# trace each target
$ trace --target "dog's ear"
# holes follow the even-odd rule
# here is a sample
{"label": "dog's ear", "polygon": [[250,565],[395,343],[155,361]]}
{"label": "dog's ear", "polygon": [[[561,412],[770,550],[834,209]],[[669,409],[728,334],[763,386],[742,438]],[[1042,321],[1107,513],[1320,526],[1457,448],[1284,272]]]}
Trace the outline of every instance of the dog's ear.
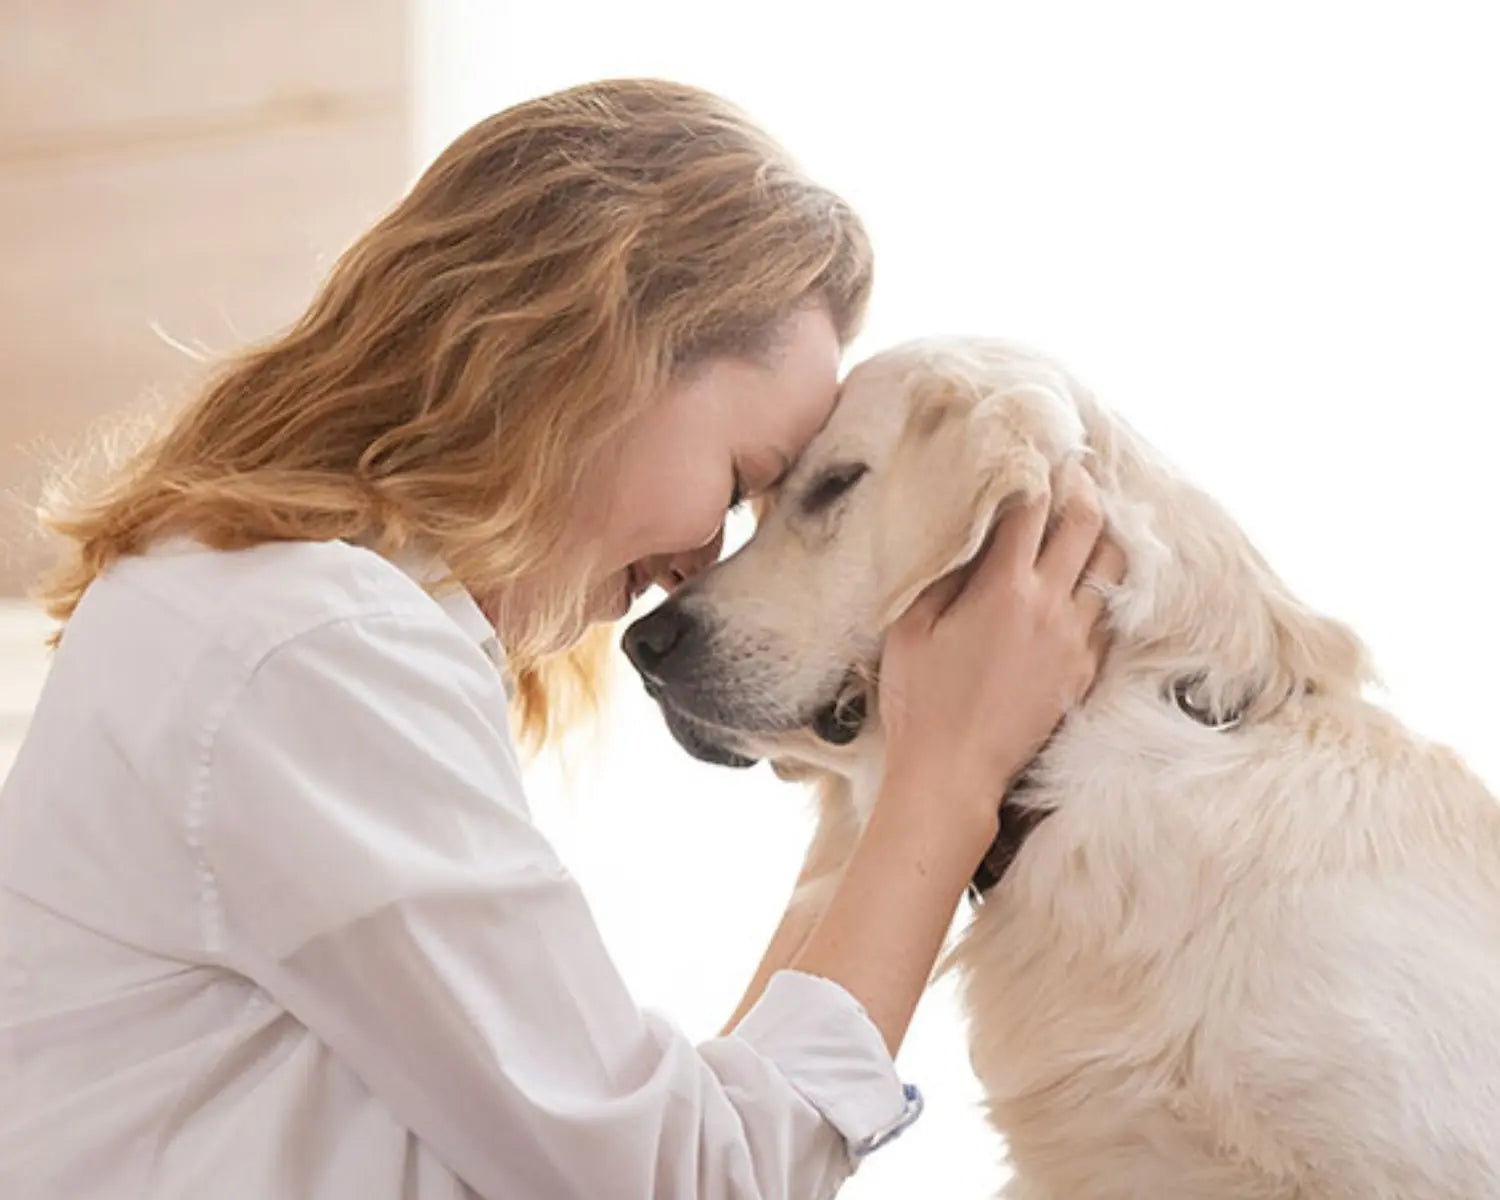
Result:
{"label": "dog's ear", "polygon": [[891,465],[893,483],[884,491],[889,503],[878,527],[882,545],[875,559],[893,575],[880,580],[881,595],[888,598],[883,616],[887,624],[901,614],[927,585],[973,561],[1005,511],[1048,494],[1050,474],[1065,460],[1082,452],[1083,430],[1070,399],[1031,384],[1005,387],[1006,380],[954,373],[933,373],[911,386],[911,412]]}
{"label": "dog's ear", "polygon": [[1257,556],[1248,564],[1252,579],[1241,584],[1242,594],[1254,596],[1256,612],[1237,621],[1215,653],[1216,664],[1193,684],[1193,702],[1216,716],[1235,715],[1245,720],[1264,719],[1301,694],[1355,694],[1375,676],[1366,647],[1346,624],[1318,613],[1297,599]]}
{"label": "dog's ear", "polygon": [[1258,708],[1274,708],[1298,693],[1353,694],[1373,678],[1373,667],[1365,645],[1346,624],[1314,611],[1291,595],[1277,579],[1268,596],[1273,641],[1270,670]]}

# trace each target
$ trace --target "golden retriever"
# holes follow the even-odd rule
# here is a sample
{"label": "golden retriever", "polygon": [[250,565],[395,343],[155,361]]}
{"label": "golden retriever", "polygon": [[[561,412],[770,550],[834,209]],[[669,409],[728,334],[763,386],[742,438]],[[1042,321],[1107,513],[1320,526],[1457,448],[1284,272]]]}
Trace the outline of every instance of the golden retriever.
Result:
{"label": "golden retriever", "polygon": [[837,411],[773,498],[751,542],[626,632],[626,645],[679,741],[700,757],[734,764],[769,756],[783,773],[821,776],[820,858],[838,864],[878,790],[882,759],[877,671],[883,631],[925,585],[974,557],[1004,506],[1040,493],[1059,464],[1080,455],[1100,487],[1111,533],[1127,554],[1129,576],[1109,597],[1114,642],[1089,697],[1070,714],[1002,806],[1002,834],[979,881],[991,885],[951,955],[970,1022],[971,1057],[1015,1170],[1004,1194],[1017,1200],[1430,1200],[1500,1196],[1500,807],[1452,752],[1421,740],[1365,698],[1367,654],[1347,627],[1307,609],[1277,578],[1224,511],[1048,359],[999,342],[919,342],[876,356],[849,374]]}

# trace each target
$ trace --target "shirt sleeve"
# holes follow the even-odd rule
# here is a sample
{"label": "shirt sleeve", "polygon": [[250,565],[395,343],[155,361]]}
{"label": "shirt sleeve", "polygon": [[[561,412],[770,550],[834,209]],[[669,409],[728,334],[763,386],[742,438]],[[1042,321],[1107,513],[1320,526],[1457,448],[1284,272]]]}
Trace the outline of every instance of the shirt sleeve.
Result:
{"label": "shirt sleeve", "polygon": [[426,1142],[481,1196],[813,1197],[833,1194],[861,1154],[908,1124],[916,1111],[872,1023],[849,994],[830,980],[782,972],[732,1035],[696,1047],[672,1025],[637,1008],[608,956],[580,891],[530,819],[506,722],[502,682],[477,647],[438,621],[384,616],[334,622],[290,640],[263,660],[228,707],[208,746],[197,828],[203,854],[208,926],[226,964],[252,978],[350,1067],[405,1127]]}

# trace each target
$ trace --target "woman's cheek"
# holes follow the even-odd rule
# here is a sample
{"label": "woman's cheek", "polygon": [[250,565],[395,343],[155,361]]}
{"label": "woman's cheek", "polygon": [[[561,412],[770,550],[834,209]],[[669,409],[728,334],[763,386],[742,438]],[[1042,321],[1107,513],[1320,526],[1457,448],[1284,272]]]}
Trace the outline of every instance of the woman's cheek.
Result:
{"label": "woman's cheek", "polygon": [[684,539],[680,548],[681,552],[714,550],[715,554],[721,542],[726,513],[723,497],[715,496],[712,502],[702,505],[695,514],[691,528],[684,527],[683,534]]}
{"label": "woman's cheek", "polygon": [[632,531],[626,537],[631,552],[625,561],[634,561],[657,556],[683,554],[698,550],[715,539],[723,524],[730,485],[726,484],[723,453],[684,452],[659,460],[634,475],[631,486],[616,496],[617,511],[610,516]]}

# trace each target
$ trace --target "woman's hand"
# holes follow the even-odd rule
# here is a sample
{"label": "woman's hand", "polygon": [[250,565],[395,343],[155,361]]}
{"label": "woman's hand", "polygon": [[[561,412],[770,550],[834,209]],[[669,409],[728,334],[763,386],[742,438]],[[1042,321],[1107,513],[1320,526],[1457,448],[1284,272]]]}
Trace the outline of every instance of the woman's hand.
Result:
{"label": "woman's hand", "polygon": [[962,893],[997,830],[999,802],[1007,785],[1040,748],[1068,708],[1086,694],[1102,654],[1103,590],[1123,577],[1123,555],[1101,536],[1103,522],[1096,491],[1080,467],[1059,475],[1060,522],[1046,537],[1048,503],[1039,502],[1007,517],[973,570],[929,588],[889,634],[882,668],[880,705],[888,743],[882,791],[824,912],[790,966],[837,981],[860,1001],[894,1053],[901,1042]]}
{"label": "woman's hand", "polygon": [[1102,538],[1103,520],[1096,487],[1081,467],[1070,463],[1058,476],[1059,520],[1047,536],[1048,498],[1006,515],[973,568],[938,581],[923,594],[888,633],[881,669],[880,707],[887,740],[885,801],[947,808],[952,817],[974,816],[982,832],[995,819],[1000,799],[1012,778],[1032,759],[1065,714],[1090,688],[1104,649],[1102,615],[1107,588],[1122,579],[1125,559],[1117,547]]}

